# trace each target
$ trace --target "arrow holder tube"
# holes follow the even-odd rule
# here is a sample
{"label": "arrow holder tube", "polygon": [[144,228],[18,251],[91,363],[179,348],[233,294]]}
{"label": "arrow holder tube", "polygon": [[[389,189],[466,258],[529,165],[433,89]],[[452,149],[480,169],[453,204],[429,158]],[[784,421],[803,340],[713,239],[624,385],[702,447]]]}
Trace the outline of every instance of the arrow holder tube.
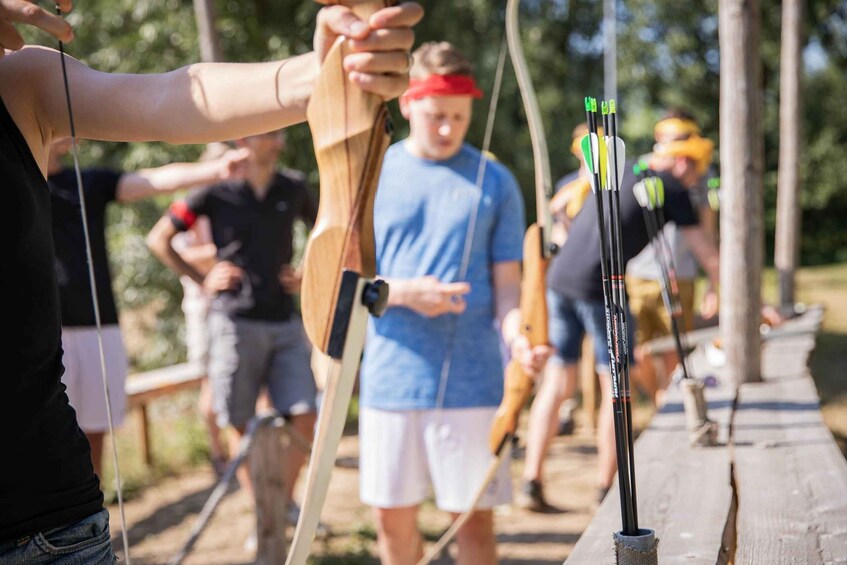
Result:
{"label": "arrow holder tube", "polygon": [[641,528],[636,535],[626,535],[621,532],[613,533],[615,552],[615,561],[616,565],[658,565],[658,555],[657,550],[659,541],[655,534],[654,530]]}
{"label": "arrow holder tube", "polygon": [[718,424],[707,417],[707,408],[704,396],[705,385],[702,381],[694,379],[686,379],[680,382],[680,389],[682,396],[690,445],[696,447],[708,447],[717,445]]}

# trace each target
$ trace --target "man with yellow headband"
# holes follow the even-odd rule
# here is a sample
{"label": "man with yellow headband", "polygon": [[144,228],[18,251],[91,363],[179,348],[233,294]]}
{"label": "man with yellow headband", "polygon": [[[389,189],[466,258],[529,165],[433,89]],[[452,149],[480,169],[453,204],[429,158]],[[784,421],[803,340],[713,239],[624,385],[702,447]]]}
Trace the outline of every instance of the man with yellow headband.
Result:
{"label": "man with yellow headband", "polygon": [[[437,507],[455,516],[468,509],[492,459],[488,446],[489,429],[503,393],[504,345],[531,375],[539,371],[550,352],[547,346],[530,349],[527,340],[519,335],[519,310],[524,204],[517,182],[505,166],[465,142],[474,100],[483,96],[471,75],[471,64],[452,44],[431,42],[415,50],[409,90],[400,98],[401,114],[410,121],[410,137],[391,146],[386,154],[375,203],[376,274],[390,282],[389,307],[381,318],[371,319],[361,372],[360,415],[360,494],[363,502],[375,508],[380,562],[395,565],[413,565],[422,555],[422,539],[417,526],[417,511],[433,490]],[[508,460],[503,462],[491,487],[457,536],[460,563],[489,565],[497,562],[492,508],[512,499]]]}
{"label": "man with yellow headband", "polygon": [[[655,147],[647,159],[653,165],[669,164],[678,160],[693,163],[683,183],[687,191],[707,238],[716,244],[716,215],[708,203],[704,179],[711,165],[714,148],[712,141],[700,135],[700,129],[690,114],[679,109],[669,111],[654,127]],[[630,306],[636,319],[636,343],[640,344],[671,334],[670,316],[662,300],[659,268],[652,244],[630,261],[627,267],[627,286],[630,298]],[[670,222],[664,229],[664,236],[669,245],[677,279],[685,332],[694,328],[695,283],[700,271],[695,255],[690,251],[678,226]],[[666,352],[663,356],[662,371],[657,371],[651,358],[644,358],[637,346],[634,353],[640,364],[639,385],[656,405],[660,405],[669,380],[679,361],[676,351]],[[714,285],[710,283],[700,308],[701,318],[710,319],[717,313],[717,296]]]}

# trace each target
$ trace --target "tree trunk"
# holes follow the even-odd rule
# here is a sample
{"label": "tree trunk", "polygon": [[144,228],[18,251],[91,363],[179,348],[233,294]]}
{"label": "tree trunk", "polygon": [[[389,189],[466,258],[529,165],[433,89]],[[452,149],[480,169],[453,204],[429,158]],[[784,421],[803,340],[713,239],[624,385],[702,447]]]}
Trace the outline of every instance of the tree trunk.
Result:
{"label": "tree trunk", "polygon": [[795,273],[799,263],[799,248],[801,218],[799,199],[799,156],[802,133],[801,124],[801,107],[803,2],[799,0],[783,0],[780,81],[780,126],[777,216],[775,246],[775,262],[779,277],[779,294],[781,306],[793,306],[795,299]]}
{"label": "tree trunk", "polygon": [[758,0],[720,0],[719,11],[721,72],[720,103],[720,149],[722,190],[721,221],[720,323],[728,370],[737,383],[761,381],[760,333],[761,283],[764,247],[763,214],[763,187],[764,139],[762,119],[763,98],[761,76],[760,35],[760,8]]}
{"label": "tree trunk", "polygon": [[201,57],[201,61],[208,62],[223,61],[223,56],[217,34],[215,30],[215,13],[213,0],[194,0],[195,18],[197,23]]}

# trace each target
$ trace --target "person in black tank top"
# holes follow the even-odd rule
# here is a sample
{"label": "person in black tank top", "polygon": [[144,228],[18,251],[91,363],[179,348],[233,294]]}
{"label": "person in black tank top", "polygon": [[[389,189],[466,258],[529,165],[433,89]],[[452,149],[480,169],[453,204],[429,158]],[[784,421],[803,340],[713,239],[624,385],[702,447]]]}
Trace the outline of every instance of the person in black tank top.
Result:
{"label": "person in black tank top", "polygon": [[[2,343],[4,375],[0,382],[0,451],[6,459],[0,469],[0,563],[103,565],[116,560],[111,548],[107,511],[91,461],[89,444],[80,429],[62,383],[61,313],[52,236],[50,194],[45,180],[49,147],[56,140],[70,135],[64,79],[60,69],[58,52],[48,48],[25,47],[11,23],[28,22],[67,42],[73,38],[69,24],[39,7],[34,18],[28,3],[0,0],[0,177],[5,198],[0,215],[0,234],[11,250],[0,279],[0,291],[7,302],[4,319],[12,330]],[[67,77],[73,97],[76,133],[79,138],[118,141],[161,141],[171,143],[207,143],[258,134],[306,121],[305,111],[321,62],[339,35],[369,40],[361,53],[348,53],[344,68],[358,68],[347,79],[360,87],[388,100],[403,94],[408,83],[408,54],[414,38],[411,28],[424,14],[419,4],[411,3],[376,13],[364,23],[342,7],[323,8],[319,14],[315,37],[316,51],[282,61],[233,65],[197,64],[164,74],[135,75],[99,73],[66,56]],[[70,10],[71,0],[58,0],[64,11]],[[370,34],[374,28],[384,28],[384,33]]]}

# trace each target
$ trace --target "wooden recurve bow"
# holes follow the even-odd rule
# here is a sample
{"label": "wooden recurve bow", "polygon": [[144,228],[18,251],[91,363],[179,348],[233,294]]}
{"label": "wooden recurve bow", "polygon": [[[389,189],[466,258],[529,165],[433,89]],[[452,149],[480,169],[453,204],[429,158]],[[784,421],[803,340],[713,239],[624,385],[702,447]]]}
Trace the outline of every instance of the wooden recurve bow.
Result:
{"label": "wooden recurve bow", "polygon": [[[521,334],[527,337],[531,346],[548,345],[548,324],[545,281],[547,268],[556,247],[550,240],[551,216],[548,204],[552,194],[552,183],[547,146],[537,101],[520,41],[518,22],[519,0],[508,0],[506,14],[506,31],[510,54],[517,78],[530,130],[535,170],[537,221],[527,229],[524,240],[520,310],[521,314]],[[426,553],[417,565],[424,565],[436,558],[470,518],[503,461],[509,458],[520,415],[533,389],[533,376],[524,372],[519,360],[512,359],[506,367],[504,381],[504,395],[491,427],[489,444],[494,457],[479,488],[473,497],[469,509],[462,513],[442,536]]]}
{"label": "wooden recurve bow", "polygon": [[[287,565],[301,565],[306,562],[318,524],[343,429],[364,343],[368,314],[379,315],[385,308],[388,289],[383,281],[375,280],[375,248],[373,226],[373,205],[384,155],[390,142],[392,129],[386,105],[380,97],[363,91],[348,81],[342,60],[349,50],[344,38],[339,38],[325,58],[307,109],[320,176],[320,201],[316,222],[308,240],[303,262],[302,313],[305,330],[312,344],[331,359],[330,374],[325,385],[298,523],[287,559]],[[328,4],[342,4],[351,8],[357,17],[365,21],[375,12],[396,2],[384,0],[318,0]]]}

